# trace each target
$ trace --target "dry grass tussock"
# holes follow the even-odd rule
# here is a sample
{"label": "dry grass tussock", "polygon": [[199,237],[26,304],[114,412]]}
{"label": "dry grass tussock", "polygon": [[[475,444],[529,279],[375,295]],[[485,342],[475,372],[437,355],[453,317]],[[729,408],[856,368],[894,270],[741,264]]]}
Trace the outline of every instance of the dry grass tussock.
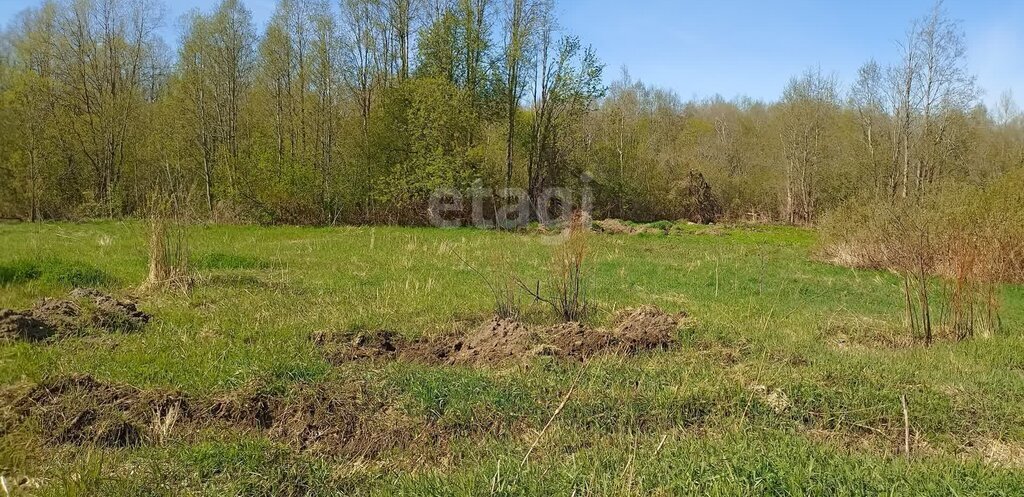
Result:
{"label": "dry grass tussock", "polygon": [[589,296],[589,282],[591,274],[589,265],[591,228],[588,216],[581,212],[576,211],[560,236],[560,241],[553,251],[545,280],[527,281],[517,272],[517,268],[507,252],[492,253],[489,268],[480,270],[455,251],[456,256],[480,278],[493,298],[495,315],[500,319],[517,320],[523,316],[526,303],[531,299],[547,306],[565,323],[584,322],[592,311]]}
{"label": "dry grass tussock", "polygon": [[149,228],[149,274],[143,289],[150,290],[166,288],[185,290],[190,289],[193,283],[193,276],[189,266],[188,217],[176,195],[168,197],[154,196],[150,203]]}

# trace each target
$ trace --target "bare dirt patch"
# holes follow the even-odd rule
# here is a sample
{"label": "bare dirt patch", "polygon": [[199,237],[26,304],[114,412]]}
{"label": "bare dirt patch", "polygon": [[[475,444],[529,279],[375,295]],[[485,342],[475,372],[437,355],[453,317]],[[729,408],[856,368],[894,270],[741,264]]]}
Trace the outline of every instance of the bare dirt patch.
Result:
{"label": "bare dirt patch", "polygon": [[361,332],[349,338],[345,338],[322,332],[315,333],[311,338],[315,344],[327,350],[330,363],[342,363],[354,361],[388,359],[394,359],[403,351],[407,351],[412,343],[397,333],[386,330],[375,332]]}
{"label": "bare dirt patch", "polygon": [[151,317],[140,310],[134,302],[117,299],[105,293],[92,289],[75,289],[64,299],[45,298],[38,301],[31,309],[22,311],[0,310],[0,341],[22,341],[37,342],[84,334],[90,330],[97,330],[105,332],[131,332],[138,331],[150,321]]}
{"label": "bare dirt patch", "polygon": [[543,339],[536,331],[514,320],[495,318],[476,329],[468,335],[455,341],[448,346],[449,352],[442,357],[449,364],[469,365],[474,364],[497,364],[517,361],[534,355],[534,349]]}
{"label": "bare dirt patch", "polygon": [[678,329],[686,318],[685,313],[671,315],[653,307],[643,307],[626,311],[616,316],[612,329],[594,328],[578,323],[565,323],[552,326],[533,326],[513,320],[495,317],[467,333],[459,335],[449,335],[429,340],[409,341],[394,333],[386,331],[368,334],[362,333],[349,338],[320,333],[312,339],[324,349],[330,361],[337,364],[363,360],[403,360],[433,364],[480,366],[512,364],[543,356],[580,360],[603,354],[613,354],[631,356],[649,351],[669,349],[676,344]]}

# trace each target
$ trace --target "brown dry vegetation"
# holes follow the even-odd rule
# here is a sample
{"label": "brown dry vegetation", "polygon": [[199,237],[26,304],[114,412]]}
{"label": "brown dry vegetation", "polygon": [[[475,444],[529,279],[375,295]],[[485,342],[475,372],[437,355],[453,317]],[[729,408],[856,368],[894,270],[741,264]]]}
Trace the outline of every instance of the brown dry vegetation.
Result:
{"label": "brown dry vegetation", "polygon": [[149,275],[143,288],[150,289],[170,288],[187,290],[192,284],[193,275],[189,267],[189,249],[187,227],[187,217],[176,195],[166,197],[156,196],[150,201],[149,232]]}
{"label": "brown dry vegetation", "polygon": [[852,267],[888,269],[899,274],[904,282],[906,322],[913,336],[929,342],[939,333],[961,341],[978,333],[990,334],[1000,329],[1001,284],[1024,281],[1022,258],[1024,251],[1024,198],[1019,190],[1021,175],[1011,175],[985,188],[948,184],[924,195],[897,202],[864,202],[853,204],[831,215],[824,225],[824,241],[821,252],[828,261]]}

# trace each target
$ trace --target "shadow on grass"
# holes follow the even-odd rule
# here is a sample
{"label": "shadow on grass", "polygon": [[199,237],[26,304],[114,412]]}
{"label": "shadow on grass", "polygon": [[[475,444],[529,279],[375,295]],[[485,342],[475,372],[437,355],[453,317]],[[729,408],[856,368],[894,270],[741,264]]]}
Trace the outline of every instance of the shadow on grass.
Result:
{"label": "shadow on grass", "polygon": [[72,288],[83,287],[98,287],[107,286],[117,281],[114,277],[97,267],[78,261],[72,261],[55,258],[36,260],[19,260],[4,264],[0,264],[0,285],[10,285],[21,284],[31,281],[39,280],[50,284]]}

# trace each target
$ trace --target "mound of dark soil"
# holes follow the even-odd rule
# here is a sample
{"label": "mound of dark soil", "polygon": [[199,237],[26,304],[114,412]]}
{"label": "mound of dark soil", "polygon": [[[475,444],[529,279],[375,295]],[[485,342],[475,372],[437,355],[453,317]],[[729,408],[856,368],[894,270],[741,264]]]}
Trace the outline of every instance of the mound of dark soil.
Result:
{"label": "mound of dark soil", "polygon": [[622,353],[630,354],[659,349],[668,349],[676,343],[676,333],[684,319],[688,317],[685,313],[673,315],[665,313],[659,309],[648,306],[621,312],[615,319],[615,326],[611,334],[614,343],[609,345],[621,349]]}
{"label": "mound of dark soil", "polygon": [[409,445],[418,439],[434,437],[432,429],[422,420],[406,416],[367,390],[364,385],[356,383],[312,386],[303,385],[283,396],[269,395],[264,392],[244,390],[230,393],[212,401],[198,420],[200,423],[225,422],[231,427],[258,430],[293,447],[296,451],[361,458],[372,458],[384,451]]}
{"label": "mound of dark soil", "polygon": [[575,359],[585,359],[603,354],[611,354],[632,356],[649,351],[671,349],[677,342],[677,332],[686,314],[671,315],[653,307],[643,307],[625,311],[616,316],[613,329],[590,328],[577,323],[566,323],[550,328],[547,333],[550,338],[554,355]]}
{"label": "mound of dark soil", "polygon": [[58,334],[67,335],[75,334],[85,326],[83,316],[85,312],[79,304],[70,300],[45,298],[38,301],[29,312],[34,318],[53,327]]}
{"label": "mound of dark soil", "polygon": [[243,390],[231,392],[213,399],[203,411],[205,416],[211,419],[225,421],[232,424],[247,428],[269,429],[274,424],[274,398],[262,391],[245,389]]}
{"label": "mound of dark soil", "polygon": [[437,431],[422,419],[406,415],[399,409],[368,390],[364,384],[320,386],[303,386],[283,398],[275,399],[273,406],[274,421],[267,432],[270,436],[286,442],[296,450],[318,454],[341,455],[358,459],[373,458],[388,450],[397,449],[424,442],[431,446],[438,438]]}
{"label": "mound of dark soil", "polygon": [[1,396],[0,434],[22,425],[39,431],[45,440],[54,445],[88,445],[104,447],[129,447],[158,443],[171,436],[188,434],[204,428],[260,432],[291,446],[297,451],[361,459],[375,457],[383,452],[421,442],[430,447],[440,438],[439,431],[424,419],[407,415],[385,398],[374,393],[363,383],[332,383],[314,386],[301,385],[285,394],[270,394],[260,388],[245,388],[208,399],[190,398],[178,392],[139,389],[129,386],[105,383],[87,375],[54,378],[16,392],[6,389]]}
{"label": "mound of dark soil", "polygon": [[118,299],[99,291],[91,289],[75,289],[69,294],[67,299],[57,299],[45,298],[40,300],[29,310],[24,311],[0,310],[0,340],[9,341],[17,340],[37,342],[59,337],[80,335],[90,330],[98,330],[108,332],[136,332],[150,321],[151,317],[138,309],[135,303]]}
{"label": "mound of dark soil", "polygon": [[328,351],[328,361],[337,364],[353,361],[385,359],[393,359],[409,346],[409,342],[399,334],[385,330],[374,333],[360,333],[351,338],[347,339],[326,333],[316,333],[312,338],[315,343]]}
{"label": "mound of dark soil", "polygon": [[105,293],[92,289],[75,289],[69,295],[73,301],[84,302],[92,306],[86,314],[90,325],[96,328],[111,331],[134,331],[141,328],[150,321],[151,317],[138,309],[136,303],[124,300],[119,300]]}
{"label": "mound of dark soil", "polygon": [[165,428],[169,417],[177,418],[182,417],[180,413],[188,409],[187,401],[181,394],[139,390],[132,387],[106,384],[98,381],[89,375],[64,377],[38,384],[26,394],[14,401],[12,411],[17,423],[31,418],[51,443],[80,445],[91,444],[106,447],[121,447],[136,446],[159,437],[158,429]]}
{"label": "mound of dark soil", "polygon": [[0,309],[0,342],[13,341],[20,341],[37,342],[45,340],[53,336],[57,332],[54,328],[45,322],[36,318],[29,313],[18,312],[6,309]]}
{"label": "mound of dark soil", "polygon": [[467,365],[496,365],[522,362],[538,356],[547,356],[580,360],[603,354],[634,355],[648,351],[668,349],[675,345],[677,332],[686,314],[670,315],[652,307],[644,307],[624,312],[617,316],[612,329],[592,328],[579,323],[565,323],[548,327],[534,327],[514,320],[494,318],[468,333],[458,336],[446,336],[435,339],[410,342],[391,332],[358,335],[350,339],[336,339],[328,335],[318,335],[313,338],[326,352],[330,361],[336,364],[364,360],[393,360],[398,359],[432,364]]}
{"label": "mound of dark soil", "polygon": [[580,323],[566,323],[544,328],[535,328],[513,321],[496,319],[478,328],[464,338],[456,342],[447,362],[451,364],[488,365],[514,362],[540,356],[549,356],[580,360],[603,354],[634,355],[647,351],[668,349],[675,345],[677,332],[685,314],[671,315],[652,307],[645,307],[624,312],[616,317],[613,329],[592,328]]}

